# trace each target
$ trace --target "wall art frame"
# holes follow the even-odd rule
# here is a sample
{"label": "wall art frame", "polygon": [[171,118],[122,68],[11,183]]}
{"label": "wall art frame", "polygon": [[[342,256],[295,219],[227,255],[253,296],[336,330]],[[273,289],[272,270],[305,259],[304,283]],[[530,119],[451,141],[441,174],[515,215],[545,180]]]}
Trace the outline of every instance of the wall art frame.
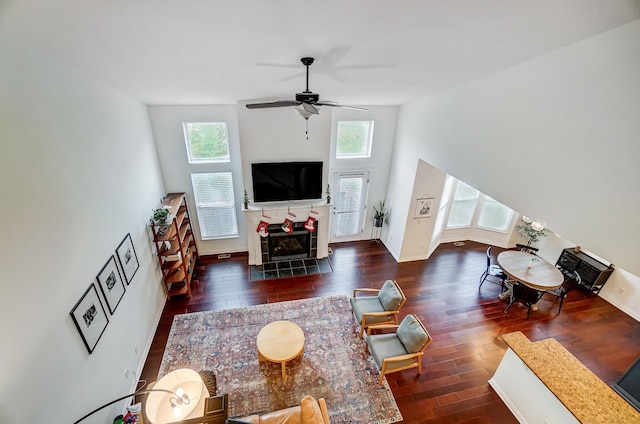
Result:
{"label": "wall art frame", "polygon": [[122,280],[120,273],[113,255],[112,254],[96,278],[108,307],[109,311],[113,315],[125,292],[125,286]]}
{"label": "wall art frame", "polygon": [[90,355],[92,353],[105,330],[109,322],[109,320],[99,296],[94,283],[91,284],[73,308],[70,313],[76,327]]}
{"label": "wall art frame", "polygon": [[130,233],[128,233],[124,238],[116,250],[117,257],[127,285],[130,284],[139,267],[139,263],[132,240]]}
{"label": "wall art frame", "polygon": [[432,197],[427,197],[423,198],[418,198],[416,202],[416,206],[413,218],[416,219],[423,218],[427,218],[431,217],[431,210],[433,206],[433,202],[434,198]]}

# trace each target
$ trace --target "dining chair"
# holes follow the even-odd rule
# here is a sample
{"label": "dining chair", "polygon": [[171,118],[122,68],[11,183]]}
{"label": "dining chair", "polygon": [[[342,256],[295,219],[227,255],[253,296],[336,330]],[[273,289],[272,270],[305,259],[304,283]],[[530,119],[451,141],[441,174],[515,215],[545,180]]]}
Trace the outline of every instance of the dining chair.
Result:
{"label": "dining chair", "polygon": [[501,285],[501,292],[507,289],[505,282],[508,278],[500,266],[492,264],[491,249],[491,245],[486,252],[486,267],[480,278],[480,282],[479,289],[480,289],[485,280],[489,279],[490,282]]}
{"label": "dining chair", "polygon": [[516,248],[521,251],[535,255],[538,253],[539,249],[528,245],[518,244],[516,244]]}
{"label": "dining chair", "polygon": [[[420,375],[422,370],[422,357],[432,338],[423,324],[414,314],[408,314],[399,325],[385,324],[368,326],[366,340],[368,348],[380,370],[379,384],[381,385],[385,375],[417,367]],[[372,334],[373,331],[383,331],[385,330],[396,330],[390,333]]]}
{"label": "dining chair", "polygon": [[527,307],[527,316],[526,320],[528,321],[531,311],[534,305],[541,299],[545,292],[536,290],[525,285],[518,281],[515,281],[512,287],[512,290],[510,296],[510,302],[504,311],[506,314],[509,310],[514,302],[518,301]]}
{"label": "dining chair", "polygon": [[400,309],[405,303],[407,299],[398,283],[393,280],[387,280],[380,289],[366,288],[357,288],[353,290],[353,295],[350,299],[353,312],[357,320],[361,327],[360,332],[360,336],[362,337],[366,328],[370,325],[375,324],[398,324],[398,314]]}
{"label": "dining chair", "polygon": [[571,290],[575,287],[581,283],[581,278],[579,274],[575,271],[570,275],[565,274],[565,279],[562,285],[555,289],[548,290],[544,292],[555,296],[555,304],[560,300],[558,309],[557,314],[559,314],[562,308],[563,302],[570,290]]}

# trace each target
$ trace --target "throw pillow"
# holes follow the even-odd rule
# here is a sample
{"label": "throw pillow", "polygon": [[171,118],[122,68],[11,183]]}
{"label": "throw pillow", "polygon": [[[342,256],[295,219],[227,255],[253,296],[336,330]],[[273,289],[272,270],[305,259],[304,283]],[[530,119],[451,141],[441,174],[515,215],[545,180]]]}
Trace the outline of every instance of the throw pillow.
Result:
{"label": "throw pillow", "polygon": [[378,298],[383,307],[387,311],[393,311],[397,310],[402,300],[402,296],[398,289],[393,281],[387,280],[383,285],[380,290],[378,294]]}
{"label": "throw pillow", "polygon": [[427,341],[429,336],[413,314],[409,314],[401,322],[397,330],[397,336],[406,348],[407,352],[412,353],[417,353]]}
{"label": "throw pillow", "polygon": [[324,421],[321,410],[316,399],[309,395],[304,397],[301,401],[301,416],[303,424],[323,424]]}

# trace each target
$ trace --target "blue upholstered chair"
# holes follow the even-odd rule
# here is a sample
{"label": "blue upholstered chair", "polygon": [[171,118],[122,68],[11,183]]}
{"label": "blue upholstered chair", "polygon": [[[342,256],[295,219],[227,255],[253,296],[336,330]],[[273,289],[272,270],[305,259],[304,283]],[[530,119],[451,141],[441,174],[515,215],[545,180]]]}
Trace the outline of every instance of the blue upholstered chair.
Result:
{"label": "blue upholstered chair", "polygon": [[[383,377],[387,374],[417,367],[420,375],[422,370],[422,356],[432,339],[425,327],[414,314],[408,314],[399,325],[383,324],[369,326],[367,330],[366,342],[371,353],[380,370],[379,384],[382,384]],[[387,329],[396,330],[392,333],[372,334],[373,331],[381,331]]]}
{"label": "blue upholstered chair", "polygon": [[398,324],[398,314],[400,309],[407,300],[400,286],[394,280],[387,280],[380,289],[364,288],[360,288],[354,289],[353,296],[350,300],[353,312],[361,327],[360,336],[363,336],[364,331],[369,325],[376,324]]}

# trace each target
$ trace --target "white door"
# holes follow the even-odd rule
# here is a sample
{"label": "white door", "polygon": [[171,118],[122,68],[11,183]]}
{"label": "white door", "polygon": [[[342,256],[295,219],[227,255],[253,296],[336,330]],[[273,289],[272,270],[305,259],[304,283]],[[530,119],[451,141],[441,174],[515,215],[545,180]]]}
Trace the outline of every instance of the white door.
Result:
{"label": "white door", "polygon": [[332,200],[334,204],[331,229],[331,242],[340,242],[360,240],[362,239],[364,217],[365,213],[367,189],[368,189],[368,172],[358,172],[356,173],[335,173],[333,180]]}

